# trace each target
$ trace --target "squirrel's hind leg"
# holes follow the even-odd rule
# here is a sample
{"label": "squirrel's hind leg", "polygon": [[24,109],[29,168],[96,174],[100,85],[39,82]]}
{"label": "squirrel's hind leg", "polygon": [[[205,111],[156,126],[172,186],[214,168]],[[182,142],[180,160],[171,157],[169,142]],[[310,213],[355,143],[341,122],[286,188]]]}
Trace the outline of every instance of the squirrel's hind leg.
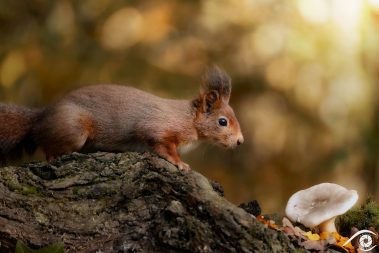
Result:
{"label": "squirrel's hind leg", "polygon": [[46,155],[46,159],[49,161],[54,159],[61,155],[68,154],[79,151],[83,148],[89,138],[93,137],[93,122],[91,117],[83,113],[78,113],[73,115],[71,114],[67,115],[61,114],[60,117],[53,119],[47,119],[39,130],[39,143]]}

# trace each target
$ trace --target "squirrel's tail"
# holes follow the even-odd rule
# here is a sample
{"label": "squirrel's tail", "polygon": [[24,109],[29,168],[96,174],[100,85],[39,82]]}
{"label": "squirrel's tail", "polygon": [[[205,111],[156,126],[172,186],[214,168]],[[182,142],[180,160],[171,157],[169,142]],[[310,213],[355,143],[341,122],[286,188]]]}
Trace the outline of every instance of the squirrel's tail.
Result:
{"label": "squirrel's tail", "polygon": [[32,130],[33,126],[38,119],[41,114],[43,110],[39,109],[32,109],[13,105],[1,104],[0,102],[0,164],[4,164],[8,160],[19,158],[23,153],[25,151],[30,154],[32,154],[36,150],[37,146],[35,142],[33,137]]}

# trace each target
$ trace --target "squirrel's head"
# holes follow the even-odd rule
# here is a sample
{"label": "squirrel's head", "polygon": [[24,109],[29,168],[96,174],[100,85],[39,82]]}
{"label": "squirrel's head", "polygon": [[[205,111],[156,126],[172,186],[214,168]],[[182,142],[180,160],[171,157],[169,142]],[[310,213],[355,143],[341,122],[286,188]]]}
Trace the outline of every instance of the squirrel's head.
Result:
{"label": "squirrel's head", "polygon": [[202,79],[202,84],[200,90],[200,96],[192,102],[196,110],[195,126],[201,139],[209,140],[224,147],[233,148],[243,143],[244,139],[240,127],[239,123],[232,109],[229,104],[229,100],[231,92],[231,79],[225,72],[218,67],[214,66],[205,73]]}

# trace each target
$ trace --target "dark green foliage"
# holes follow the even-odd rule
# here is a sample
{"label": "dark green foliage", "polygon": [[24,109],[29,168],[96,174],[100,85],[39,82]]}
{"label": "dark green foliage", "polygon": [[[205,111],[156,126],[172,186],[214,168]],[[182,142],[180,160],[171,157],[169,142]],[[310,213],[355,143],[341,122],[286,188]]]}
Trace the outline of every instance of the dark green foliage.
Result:
{"label": "dark green foliage", "polygon": [[16,253],[64,253],[64,247],[63,243],[57,243],[35,250],[30,248],[26,245],[20,241],[18,241],[16,245],[15,252]]}
{"label": "dark green foliage", "polygon": [[354,208],[345,214],[340,216],[337,220],[337,224],[338,230],[342,236],[350,236],[350,232],[352,227],[356,227],[360,230],[364,229],[368,229],[369,227],[373,227],[377,231],[379,231],[379,207],[377,203],[373,199],[369,197],[364,204],[359,207]]}

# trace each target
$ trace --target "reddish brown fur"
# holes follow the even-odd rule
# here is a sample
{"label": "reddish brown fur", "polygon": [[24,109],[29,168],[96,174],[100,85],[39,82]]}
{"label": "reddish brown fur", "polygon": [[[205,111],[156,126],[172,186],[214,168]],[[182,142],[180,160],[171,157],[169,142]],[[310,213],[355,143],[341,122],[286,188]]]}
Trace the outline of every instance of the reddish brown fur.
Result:
{"label": "reddish brown fur", "polygon": [[92,119],[88,116],[87,115],[83,115],[83,117],[79,119],[79,123],[81,124],[84,131],[85,135],[87,135],[89,139],[92,139],[94,136],[95,135],[93,123]]}
{"label": "reddish brown fur", "polygon": [[81,149],[86,141],[92,139],[94,136],[94,131],[93,122],[90,117],[86,115],[82,115],[82,116],[78,118],[78,125],[80,130],[78,133],[78,138],[85,141],[78,145],[78,144],[72,141],[74,139],[68,138],[58,138],[53,141],[55,142],[47,142],[51,140],[49,139],[42,145],[41,145],[46,155],[46,159],[50,161],[54,159],[63,154],[68,154]]}
{"label": "reddish brown fur", "polygon": [[[2,118],[3,122],[0,126],[0,132],[3,133],[7,133],[7,135],[10,141],[13,140],[17,140],[21,137],[20,136],[24,135],[27,130],[30,126],[31,121],[32,120],[23,118],[18,114],[7,114],[9,115],[4,115]],[[6,125],[18,126],[10,128]]]}
{"label": "reddish brown fur", "polygon": [[4,163],[8,159],[12,159],[21,156],[24,150],[28,153],[32,153],[37,148],[31,137],[31,130],[34,123],[37,119],[40,114],[40,110],[33,110],[28,108],[11,105],[0,104],[0,163]]}
{"label": "reddish brown fur", "polygon": [[[134,150],[140,148],[144,150],[149,149],[154,151],[183,170],[189,169],[188,165],[182,162],[178,153],[178,148],[184,145],[193,143],[199,139],[212,141],[226,147],[235,147],[243,142],[243,138],[238,121],[228,103],[231,91],[230,79],[225,72],[216,67],[209,70],[203,79],[199,97],[193,100],[176,100],[160,98],[145,92],[130,87],[111,85],[103,85],[89,86],[73,91],[41,112],[35,113],[28,109],[3,105],[0,106],[0,121],[8,123],[0,125],[0,158],[11,154],[28,139],[45,151],[47,159],[52,159],[63,154],[68,154],[75,151],[89,152],[102,151],[121,151]],[[219,122],[221,118],[227,120],[227,126],[222,126]]]}

